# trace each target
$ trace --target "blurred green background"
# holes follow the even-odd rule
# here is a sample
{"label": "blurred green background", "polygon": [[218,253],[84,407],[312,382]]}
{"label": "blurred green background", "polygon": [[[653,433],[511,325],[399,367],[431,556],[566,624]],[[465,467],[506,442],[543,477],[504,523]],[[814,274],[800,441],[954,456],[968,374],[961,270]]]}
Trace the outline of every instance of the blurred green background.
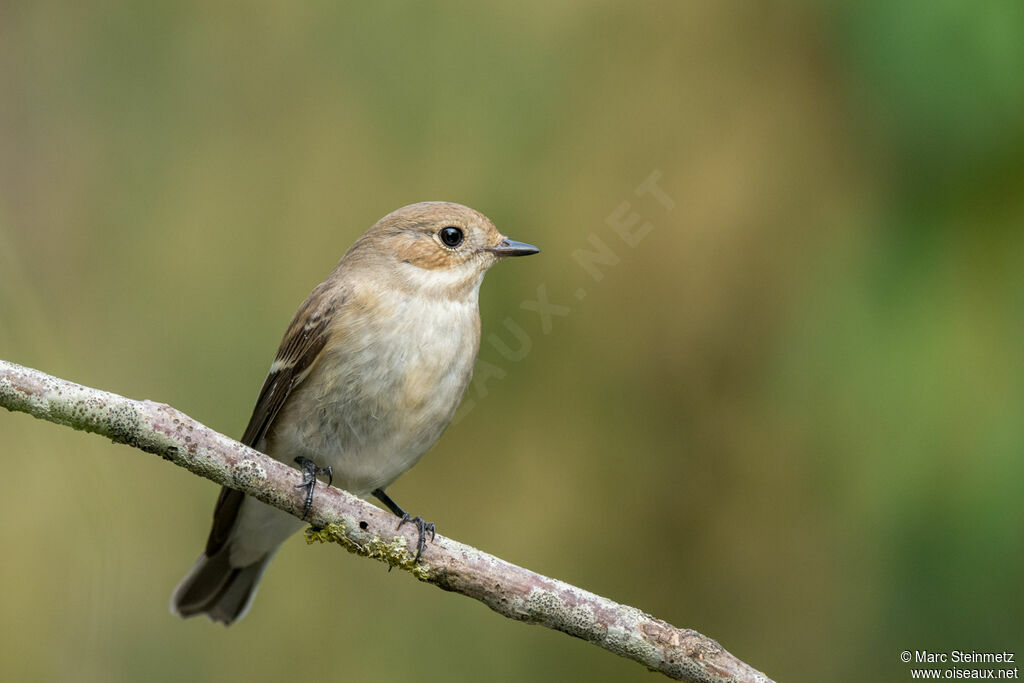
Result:
{"label": "blurred green background", "polygon": [[[6,3],[0,10],[0,357],[132,397],[165,401],[226,434],[240,436],[285,326],[298,304],[363,230],[393,208],[428,198],[464,202],[486,213],[511,237],[541,245],[544,254],[496,267],[482,289],[483,363],[461,419],[422,462],[389,490],[403,506],[436,522],[441,533],[702,632],[780,681],[910,680],[902,649],[1022,651],[1024,560],[1024,39],[1022,3],[694,3],[658,2],[470,3]],[[478,603],[421,585],[405,574],[294,538],[277,557],[248,618],[229,629],[167,614],[167,598],[204,543],[217,486],[146,454],[5,411],[0,433],[7,486],[0,502],[0,679],[11,680],[144,681],[371,680],[654,680],[643,668],[561,634],[500,619]],[[596,273],[581,264],[596,239],[612,254]],[[633,214],[640,240],[628,245],[610,225]],[[529,308],[540,294],[562,309],[546,320]],[[664,196],[635,191],[653,173]],[[529,335],[524,348],[505,323]]]}

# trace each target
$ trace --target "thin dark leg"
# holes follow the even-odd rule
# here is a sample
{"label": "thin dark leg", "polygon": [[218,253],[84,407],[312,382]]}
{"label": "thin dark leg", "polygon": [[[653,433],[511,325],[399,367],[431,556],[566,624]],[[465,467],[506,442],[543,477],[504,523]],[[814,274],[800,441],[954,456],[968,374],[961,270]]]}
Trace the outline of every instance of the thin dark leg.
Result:
{"label": "thin dark leg", "polygon": [[378,488],[371,493],[377,498],[394,514],[399,517],[404,517],[408,514],[385,493],[383,489]]}
{"label": "thin dark leg", "polygon": [[429,532],[432,542],[436,536],[435,526],[434,523],[425,521],[419,516],[412,517],[406,512],[385,493],[383,489],[376,489],[371,493],[377,498],[394,514],[402,519],[399,524],[399,528],[407,522],[415,524],[418,530],[419,534],[417,545],[417,552],[413,562],[418,563],[425,545],[425,537]]}
{"label": "thin dark leg", "polygon": [[317,482],[316,478],[318,474],[324,474],[328,476],[328,486],[332,485],[333,479],[332,467],[320,467],[312,460],[303,456],[295,457],[295,462],[299,465],[303,474],[303,482],[295,486],[298,488],[306,488],[306,497],[303,510],[303,520],[307,517],[311,508],[315,487]]}

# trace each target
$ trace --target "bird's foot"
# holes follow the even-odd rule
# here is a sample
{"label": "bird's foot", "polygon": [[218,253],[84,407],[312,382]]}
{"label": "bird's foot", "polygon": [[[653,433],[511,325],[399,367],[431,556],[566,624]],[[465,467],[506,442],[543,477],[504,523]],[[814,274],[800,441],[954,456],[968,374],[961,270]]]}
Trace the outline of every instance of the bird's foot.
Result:
{"label": "bird's foot", "polygon": [[306,496],[303,508],[303,519],[305,520],[309,513],[312,504],[313,496],[317,481],[317,475],[327,475],[328,479],[328,486],[332,485],[333,479],[332,467],[320,467],[312,460],[303,456],[299,456],[294,460],[299,466],[303,475],[303,481],[294,488],[306,488]]}
{"label": "bird's foot", "polygon": [[415,524],[419,532],[417,544],[417,551],[414,560],[414,564],[418,564],[426,541],[426,533],[430,534],[431,541],[435,540],[436,534],[434,522],[426,522],[419,516],[411,516],[405,512],[399,524],[399,528],[406,523],[410,523]]}

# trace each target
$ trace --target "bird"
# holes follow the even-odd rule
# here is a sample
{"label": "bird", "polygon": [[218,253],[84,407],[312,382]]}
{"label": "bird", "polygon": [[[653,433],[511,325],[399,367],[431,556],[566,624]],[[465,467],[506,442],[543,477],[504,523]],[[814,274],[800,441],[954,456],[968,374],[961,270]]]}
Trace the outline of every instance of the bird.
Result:
{"label": "bird", "polygon": [[[508,239],[480,212],[458,203],[430,201],[407,205],[381,218],[350,246],[324,281],[315,287],[292,318],[262,388],[241,442],[303,471],[307,513],[318,474],[325,474],[340,487],[362,498],[372,494],[405,523],[410,521],[418,526],[417,562],[434,525],[407,514],[384,491],[434,445],[451,421],[472,376],[480,342],[479,290],[487,269],[506,258],[539,253],[538,247]],[[304,526],[304,521],[225,486],[220,492],[205,549],[171,595],[171,612],[184,618],[203,614],[226,626],[247,615],[261,578],[283,541]]]}

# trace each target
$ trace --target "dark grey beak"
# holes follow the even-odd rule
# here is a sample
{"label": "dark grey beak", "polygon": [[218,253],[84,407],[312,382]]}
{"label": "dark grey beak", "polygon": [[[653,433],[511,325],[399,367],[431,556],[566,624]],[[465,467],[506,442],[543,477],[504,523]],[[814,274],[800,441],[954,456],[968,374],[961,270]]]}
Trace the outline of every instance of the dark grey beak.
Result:
{"label": "dark grey beak", "polygon": [[539,253],[540,249],[532,245],[521,242],[506,239],[494,247],[488,247],[484,249],[493,253],[501,257],[529,255]]}

